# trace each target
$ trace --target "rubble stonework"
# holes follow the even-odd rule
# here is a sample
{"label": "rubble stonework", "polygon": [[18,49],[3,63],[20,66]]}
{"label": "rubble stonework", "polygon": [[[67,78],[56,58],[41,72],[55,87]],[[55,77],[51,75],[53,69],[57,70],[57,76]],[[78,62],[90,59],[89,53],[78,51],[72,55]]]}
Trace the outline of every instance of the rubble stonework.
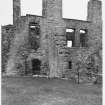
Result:
{"label": "rubble stonework", "polygon": [[[101,1],[95,0],[90,0],[88,3],[88,12],[87,21],[72,19],[67,19],[62,17],[62,0],[43,0],[42,7],[43,7],[42,12],[42,16],[39,16],[27,14],[26,16],[20,16],[21,13],[20,0],[13,0],[13,16],[14,24],[10,26],[7,27],[11,28],[8,30],[14,30],[12,35],[11,31],[7,32],[6,31],[6,27],[8,26],[2,26],[2,37],[7,37],[13,35],[13,39],[12,43],[3,43],[6,41],[8,42],[8,38],[2,38],[2,54],[4,54],[5,50],[4,52],[5,45],[9,45],[10,46],[8,50],[5,55],[8,55],[7,59],[6,56],[2,59],[3,63],[1,64],[5,65],[5,71],[7,75],[19,75],[27,73],[28,74],[32,74],[33,72],[32,60],[35,59],[39,60],[41,62],[40,69],[40,75],[46,75],[50,77],[67,77],[71,75],[76,69],[76,63],[81,62],[82,66],[86,64],[87,60],[91,55],[95,55],[94,60],[95,58],[95,65],[97,61],[98,62],[97,64],[99,68],[99,71],[101,74],[102,70],[102,18]],[[67,38],[66,33],[67,35],[66,29],[74,29],[73,40],[74,46],[69,48],[68,46],[67,48]],[[80,36],[80,30],[85,30],[86,32],[86,37],[82,40]],[[85,70],[82,71],[85,71],[86,67],[81,67]],[[82,44],[83,40],[86,45]],[[71,68],[68,66],[72,66]]]}

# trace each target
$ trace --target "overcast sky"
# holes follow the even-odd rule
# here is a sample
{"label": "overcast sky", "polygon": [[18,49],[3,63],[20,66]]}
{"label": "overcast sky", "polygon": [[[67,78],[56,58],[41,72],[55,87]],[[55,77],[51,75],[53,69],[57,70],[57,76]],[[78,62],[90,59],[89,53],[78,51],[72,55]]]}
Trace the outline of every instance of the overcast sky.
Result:
{"label": "overcast sky", "polygon": [[[87,12],[87,6],[88,0],[63,0],[63,17],[68,18],[75,19],[86,20]],[[21,14],[23,15],[28,14],[32,14],[41,15],[42,11],[42,0],[21,0],[21,12],[22,12]],[[1,1],[0,4],[0,21],[1,21],[0,23],[3,25],[12,24],[12,19],[13,21],[12,14],[13,16],[12,4],[12,0],[0,0]]]}

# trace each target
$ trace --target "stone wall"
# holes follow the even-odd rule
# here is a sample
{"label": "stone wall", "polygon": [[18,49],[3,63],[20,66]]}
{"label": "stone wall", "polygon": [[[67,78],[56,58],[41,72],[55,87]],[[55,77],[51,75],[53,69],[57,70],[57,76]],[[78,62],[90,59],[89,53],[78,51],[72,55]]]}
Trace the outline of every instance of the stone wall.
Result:
{"label": "stone wall", "polygon": [[14,37],[14,33],[15,29],[13,25],[9,25],[5,26],[2,26],[1,31],[2,29],[2,41],[1,39],[2,43],[2,71],[5,72],[5,71],[6,67],[5,69],[8,59],[10,50],[10,47],[13,41]]}
{"label": "stone wall", "polygon": [[24,70],[24,65],[23,67],[24,63],[24,56],[27,56],[27,52],[29,47],[28,45],[28,41],[26,37],[28,37],[28,27],[26,27],[27,21],[26,23],[26,18],[22,18],[20,22],[20,20],[18,20],[18,26],[17,24],[16,29],[14,41],[11,46],[10,50],[10,54],[9,59],[7,65],[7,71],[6,69],[7,74],[12,74],[19,73],[20,71],[20,75]]}

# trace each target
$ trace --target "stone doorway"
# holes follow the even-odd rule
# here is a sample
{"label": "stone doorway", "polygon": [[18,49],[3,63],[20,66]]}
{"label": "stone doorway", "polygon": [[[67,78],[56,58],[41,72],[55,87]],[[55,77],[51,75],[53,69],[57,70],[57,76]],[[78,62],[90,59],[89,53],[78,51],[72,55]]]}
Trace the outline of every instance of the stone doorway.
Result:
{"label": "stone doorway", "polygon": [[32,74],[35,75],[40,75],[41,69],[41,61],[38,59],[32,59]]}

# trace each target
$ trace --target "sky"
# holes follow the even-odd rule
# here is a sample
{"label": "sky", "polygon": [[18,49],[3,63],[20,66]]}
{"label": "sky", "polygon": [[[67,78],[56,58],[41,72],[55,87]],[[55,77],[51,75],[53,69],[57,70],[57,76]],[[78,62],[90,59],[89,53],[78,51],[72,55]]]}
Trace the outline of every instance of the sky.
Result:
{"label": "sky", "polygon": [[[77,19],[82,20],[86,20],[87,14],[87,6],[88,0],[63,0],[63,16],[64,18]],[[13,24],[11,23],[13,23],[13,19],[12,15],[13,17],[12,1],[13,0],[0,0],[0,21],[1,25]],[[32,14],[38,15],[42,15],[42,0],[21,0],[21,15]]]}

